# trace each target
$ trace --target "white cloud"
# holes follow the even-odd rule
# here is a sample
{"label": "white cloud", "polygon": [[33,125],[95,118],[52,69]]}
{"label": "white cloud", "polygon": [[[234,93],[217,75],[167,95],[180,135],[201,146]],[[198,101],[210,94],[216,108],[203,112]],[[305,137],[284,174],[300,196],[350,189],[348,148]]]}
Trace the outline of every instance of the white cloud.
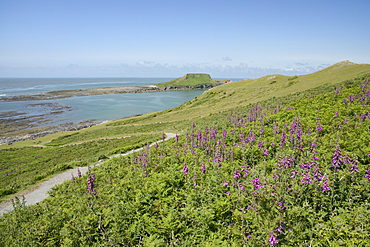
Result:
{"label": "white cloud", "polygon": [[232,61],[232,59],[230,57],[226,56],[227,57],[222,57],[222,61],[227,62]]}
{"label": "white cloud", "polygon": [[129,77],[133,76],[138,77],[180,77],[187,73],[208,73],[214,78],[255,78],[270,74],[297,75],[311,73],[326,67],[328,65],[311,66],[306,63],[295,63],[294,66],[289,66],[280,68],[256,66],[251,66],[245,63],[241,63],[233,65],[228,65],[223,63],[219,64],[196,63],[181,65],[171,65],[167,63],[159,63],[152,61],[140,60],[133,64],[124,63],[100,66],[87,66],[72,64],[66,66],[56,67],[16,67],[0,66],[0,77]]}
{"label": "white cloud", "polygon": [[136,64],[140,66],[149,67],[154,65],[156,63],[153,61],[143,61],[141,60],[136,63]]}

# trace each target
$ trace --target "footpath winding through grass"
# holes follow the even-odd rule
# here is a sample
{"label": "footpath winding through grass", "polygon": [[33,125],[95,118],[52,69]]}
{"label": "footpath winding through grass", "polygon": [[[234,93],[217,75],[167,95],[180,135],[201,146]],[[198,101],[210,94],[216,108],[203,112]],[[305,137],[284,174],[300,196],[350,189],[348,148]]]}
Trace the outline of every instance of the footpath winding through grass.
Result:
{"label": "footpath winding through grass", "polygon": [[[144,146],[140,148],[134,149],[122,154],[116,154],[112,156],[105,160],[101,160],[91,165],[81,167],[77,167],[65,171],[41,183],[36,187],[30,190],[24,191],[17,195],[17,199],[15,198],[10,199],[0,204],[0,216],[5,213],[13,210],[13,200],[19,200],[19,198],[24,198],[21,200],[25,200],[25,205],[31,205],[40,202],[48,197],[48,193],[54,186],[62,183],[67,180],[71,180],[75,176],[81,176],[87,173],[89,169],[99,166],[103,164],[108,160],[115,157],[124,156],[143,150]],[[157,141],[148,145],[150,147],[159,143],[170,139],[176,137],[176,134],[172,133],[166,133],[162,138],[162,140]]]}

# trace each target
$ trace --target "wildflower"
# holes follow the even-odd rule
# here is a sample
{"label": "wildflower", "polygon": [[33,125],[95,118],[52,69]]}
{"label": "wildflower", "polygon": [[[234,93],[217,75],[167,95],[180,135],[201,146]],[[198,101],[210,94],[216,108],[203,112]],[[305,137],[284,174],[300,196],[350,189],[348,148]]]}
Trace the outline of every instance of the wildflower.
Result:
{"label": "wildflower", "polygon": [[295,118],[291,126],[290,130],[291,138],[290,136],[291,140],[291,141],[296,138],[294,138],[294,133],[296,133],[297,140],[300,140],[300,138],[302,134],[301,127],[297,120]]}
{"label": "wildflower", "polygon": [[240,190],[244,191],[245,189],[245,187],[243,183],[241,183],[239,184]]}
{"label": "wildflower", "polygon": [[308,172],[304,174],[303,175],[302,173],[303,177],[301,181],[301,183],[305,184],[309,184],[312,183],[312,180],[309,173]]}
{"label": "wildflower", "polygon": [[276,237],[274,234],[270,233],[270,235],[269,242],[271,246],[274,246],[278,244],[278,240],[277,242]]}
{"label": "wildflower", "polygon": [[95,182],[96,178],[94,173],[93,173],[89,174],[89,175],[87,179],[88,189],[90,192],[88,193],[91,193],[95,195],[96,195],[96,186]]}
{"label": "wildflower", "polygon": [[355,97],[352,95],[351,94],[348,98],[350,102],[354,102]]}
{"label": "wildflower", "polygon": [[196,176],[195,175],[192,179],[194,182],[193,186],[194,186],[195,189],[197,186],[196,180]]}
{"label": "wildflower", "polygon": [[263,146],[263,142],[258,142],[258,147],[260,150]]}
{"label": "wildflower", "polygon": [[324,193],[326,190],[330,190],[330,188],[328,182],[328,178],[323,182],[323,186],[320,187]]}
{"label": "wildflower", "polygon": [[216,139],[217,137],[217,129],[216,128],[212,130],[211,129],[210,138],[211,139]]}
{"label": "wildflower", "polygon": [[250,140],[251,142],[255,141],[255,137],[252,131],[249,133]]}
{"label": "wildflower", "polygon": [[365,178],[367,178],[370,182],[370,169],[368,170],[366,170]]}
{"label": "wildflower", "polygon": [[279,202],[276,204],[280,207],[279,210],[283,211],[284,210],[289,208],[285,206],[283,202]]}
{"label": "wildflower", "polygon": [[245,172],[244,173],[243,178],[246,178],[249,174],[249,170],[246,168],[241,170]]}
{"label": "wildflower", "polygon": [[292,158],[285,158],[285,157],[281,159],[277,162],[279,163],[278,166],[285,168],[289,168],[293,166],[294,162]]}
{"label": "wildflower", "polygon": [[197,140],[201,140],[202,138],[202,132],[200,131],[198,131]]}
{"label": "wildflower", "polygon": [[291,174],[293,174],[289,177],[293,179],[293,177],[294,179],[297,172],[298,174],[298,171],[292,171]]}
{"label": "wildflower", "polygon": [[321,132],[323,129],[320,123],[318,122],[316,126],[316,130],[319,132]]}
{"label": "wildflower", "polygon": [[320,169],[318,168],[317,167],[314,171],[314,175],[312,176],[314,176],[314,180],[318,181],[322,181],[322,178],[323,176]]}
{"label": "wildflower", "polygon": [[225,129],[222,134],[223,138],[226,138],[227,136],[227,131]]}
{"label": "wildflower", "polygon": [[75,182],[75,178],[72,173],[71,181],[74,182]]}
{"label": "wildflower", "polygon": [[282,131],[281,136],[281,147],[284,145],[286,145],[286,135],[284,131]]}
{"label": "wildflower", "polygon": [[313,153],[314,152],[314,148],[318,146],[317,145],[315,141],[311,142],[310,148],[310,152]]}
{"label": "wildflower", "polygon": [[227,186],[228,185],[228,181],[224,181],[223,184],[223,186]]}
{"label": "wildflower", "polygon": [[280,222],[280,224],[278,228],[276,229],[275,230],[281,234],[285,233],[284,232],[285,226],[284,227],[284,222]]}
{"label": "wildflower", "polygon": [[268,149],[266,147],[264,150],[264,155],[267,156],[268,156]]}
{"label": "wildflower", "polygon": [[188,168],[185,163],[183,170],[184,172],[184,174],[188,174]]}
{"label": "wildflower", "polygon": [[81,171],[78,169],[77,171],[77,175],[78,177],[82,177]]}
{"label": "wildflower", "polygon": [[255,190],[260,190],[258,189],[265,187],[263,186],[262,186],[260,181],[259,179],[255,177],[255,178],[252,179],[252,185],[253,185]]}
{"label": "wildflower", "polygon": [[204,164],[203,164],[201,168],[201,171],[204,175],[206,172],[206,168]]}
{"label": "wildflower", "polygon": [[341,150],[339,147],[337,147],[334,152],[332,160],[332,166],[330,167],[339,168],[340,168],[340,167],[343,163],[342,151]]}
{"label": "wildflower", "polygon": [[241,175],[237,169],[234,174],[234,178],[239,178]]}
{"label": "wildflower", "polygon": [[231,194],[229,191],[225,193],[228,195],[232,195]]}
{"label": "wildflower", "polygon": [[356,172],[357,173],[359,173],[360,172],[358,166],[357,167],[358,161],[355,159],[351,160],[349,156],[350,155],[346,155],[344,158],[344,159],[347,164],[351,164],[350,171],[350,175],[351,175]]}

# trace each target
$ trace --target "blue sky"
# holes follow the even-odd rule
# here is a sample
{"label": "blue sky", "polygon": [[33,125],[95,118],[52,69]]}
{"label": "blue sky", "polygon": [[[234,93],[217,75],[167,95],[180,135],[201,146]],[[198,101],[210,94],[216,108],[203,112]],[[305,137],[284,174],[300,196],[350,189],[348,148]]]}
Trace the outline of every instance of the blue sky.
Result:
{"label": "blue sky", "polygon": [[274,73],[279,73],[288,75],[309,73],[343,60],[349,60],[356,63],[370,63],[370,19],[368,15],[370,8],[370,0],[312,0],[308,1],[286,0],[227,0],[189,0],[185,1],[175,0],[44,0],[0,0],[0,77],[122,77],[129,76],[142,77],[178,77],[189,72],[207,72],[213,77],[246,78],[256,77]]}

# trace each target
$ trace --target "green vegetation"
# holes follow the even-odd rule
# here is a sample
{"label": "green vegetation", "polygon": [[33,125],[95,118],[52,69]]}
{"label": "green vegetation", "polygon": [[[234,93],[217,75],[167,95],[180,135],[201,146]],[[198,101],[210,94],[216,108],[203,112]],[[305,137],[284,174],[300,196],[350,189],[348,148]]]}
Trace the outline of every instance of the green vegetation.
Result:
{"label": "green vegetation", "polygon": [[71,168],[85,166],[96,163],[98,160],[114,155],[112,154],[123,153],[132,149],[144,146],[148,143],[161,139],[161,135],[157,134],[144,134],[129,136],[121,138],[101,138],[88,141],[82,141],[70,140],[79,136],[77,131],[73,134],[67,135],[57,138],[50,143],[55,147],[26,147],[18,149],[14,148],[6,149],[1,151],[0,168],[1,166],[0,193],[0,198],[3,199],[10,195],[26,189],[33,185],[50,177]]}
{"label": "green vegetation", "polygon": [[[124,152],[137,143],[134,138],[143,138],[137,142],[144,143],[161,137],[164,132],[182,133],[179,137],[125,157],[113,158],[103,165],[92,169],[86,176],[77,177],[54,188],[48,199],[36,205],[26,207],[21,200],[14,200],[16,209],[0,218],[0,246],[167,246],[171,245],[186,246],[369,246],[370,222],[370,138],[370,66],[342,62],[315,73],[296,77],[276,75],[225,84],[211,89],[195,99],[169,110],[117,121],[68,134],[57,134],[54,138],[34,140],[50,147],[34,149],[15,143],[12,149],[0,149],[2,160],[11,160],[0,164],[0,168],[13,169],[16,159],[32,162],[30,155],[46,157],[51,169],[57,169],[59,163],[50,163],[64,154],[69,147],[87,157],[84,162],[117,152]],[[12,180],[20,182],[25,179],[15,172]],[[112,142],[105,150],[104,142]],[[56,154],[46,153],[53,149]],[[126,139],[128,143],[117,143]]]}
{"label": "green vegetation", "polygon": [[156,86],[161,87],[211,87],[216,86],[220,84],[221,83],[217,81],[212,79],[209,74],[204,74],[196,73],[194,74],[187,74],[184,76],[180,78],[174,79],[168,82],[155,84]]}

